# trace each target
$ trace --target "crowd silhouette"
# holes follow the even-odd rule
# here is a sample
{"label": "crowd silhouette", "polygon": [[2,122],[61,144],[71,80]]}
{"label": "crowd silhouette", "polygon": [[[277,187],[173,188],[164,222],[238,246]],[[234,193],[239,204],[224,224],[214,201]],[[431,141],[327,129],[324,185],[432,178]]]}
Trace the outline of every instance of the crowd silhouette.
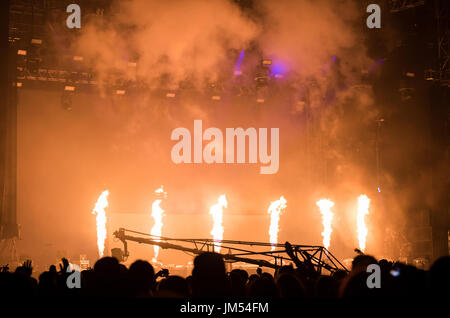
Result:
{"label": "crowd silhouette", "polygon": [[[425,297],[429,296],[448,297],[450,282],[450,256],[437,259],[428,271],[401,263],[393,263],[386,260],[377,261],[374,257],[363,254],[357,256],[353,259],[351,271],[337,271],[330,275],[322,275],[314,271],[306,271],[301,268],[296,268],[291,265],[278,268],[273,275],[263,271],[259,268],[256,274],[249,275],[244,269],[234,269],[228,274],[221,254],[206,252],[195,257],[192,275],[185,278],[170,274],[165,270],[155,273],[153,266],[145,260],[137,260],[127,268],[114,257],[103,257],[96,262],[93,268],[79,272],[71,271],[69,261],[63,258],[59,270],[53,265],[46,271],[40,274],[38,280],[32,277],[32,263],[28,260],[12,272],[5,265],[0,273],[0,297],[110,297],[151,298],[204,298],[245,297],[325,299],[403,296]],[[366,268],[371,264],[376,264],[380,267],[381,288],[369,288],[367,283],[370,273]],[[74,273],[79,274],[81,288],[69,288],[68,281]]]}

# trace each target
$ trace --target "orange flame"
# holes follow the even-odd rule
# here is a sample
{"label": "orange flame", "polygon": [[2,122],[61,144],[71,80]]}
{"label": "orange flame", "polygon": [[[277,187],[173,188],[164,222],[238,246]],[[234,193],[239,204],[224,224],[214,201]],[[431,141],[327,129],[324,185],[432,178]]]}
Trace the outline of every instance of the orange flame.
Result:
{"label": "orange flame", "polygon": [[330,240],[332,231],[331,222],[332,224],[333,215],[334,215],[331,209],[334,205],[334,204],[335,203],[328,199],[322,199],[318,201],[317,200],[316,204],[319,208],[322,216],[322,221],[324,229],[322,233],[321,233],[323,237],[323,244],[326,249],[328,249],[330,245]]}
{"label": "orange flame", "polygon": [[96,214],[97,237],[97,241],[99,256],[99,258],[103,257],[104,253],[105,243],[107,233],[106,228],[106,217],[105,208],[108,207],[108,202],[107,198],[109,194],[109,190],[105,190],[99,197],[91,214]]}
{"label": "orange flame", "polygon": [[[218,200],[218,203],[217,203],[210,208],[209,214],[212,214],[214,223],[211,231],[210,234],[212,234],[215,241],[220,241],[223,239],[223,235],[224,229],[222,225],[223,212],[223,208],[228,206],[227,205],[226,195],[221,195]],[[214,249],[218,252],[220,252],[220,242],[219,242],[215,244],[219,246]]]}
{"label": "orange flame", "polygon": [[273,251],[274,250],[278,240],[279,224],[280,215],[283,213],[287,206],[286,204],[287,202],[283,196],[281,196],[280,199],[272,202],[271,203],[268,210],[268,214],[270,214],[271,221],[270,223],[269,232],[268,232],[270,236],[270,242],[272,245],[271,250]]}
{"label": "orange flame", "polygon": [[[154,224],[151,230],[151,235],[160,236],[161,236],[162,232],[162,228],[163,224],[162,220],[164,215],[164,211],[160,206],[162,199],[158,199],[153,202],[152,207],[152,211],[151,216],[152,216],[154,220]],[[157,260],[159,253],[159,246],[154,245],[154,253],[153,262],[157,262]],[[155,190],[156,195],[166,194],[163,189],[163,185],[159,189]],[[159,239],[155,239],[156,241],[160,241]]]}
{"label": "orange flame", "polygon": [[365,251],[366,245],[366,239],[368,232],[368,230],[365,223],[365,215],[369,214],[370,199],[365,195],[363,194],[358,197],[357,221],[357,229],[359,245],[359,249],[363,252]]}

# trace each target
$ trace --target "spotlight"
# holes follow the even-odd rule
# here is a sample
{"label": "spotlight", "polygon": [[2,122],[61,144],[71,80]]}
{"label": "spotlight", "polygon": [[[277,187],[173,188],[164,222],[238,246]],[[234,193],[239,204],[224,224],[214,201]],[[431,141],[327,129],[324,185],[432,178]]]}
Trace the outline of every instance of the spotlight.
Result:
{"label": "spotlight", "polygon": [[18,55],[26,56],[27,55],[27,51],[25,50],[19,49],[17,52]]}
{"label": "spotlight", "polygon": [[174,93],[170,92],[166,94],[166,97],[169,98],[173,98],[177,95]]}
{"label": "spotlight", "polygon": [[83,61],[84,58],[81,56],[74,56],[73,59],[75,61]]}
{"label": "spotlight", "polygon": [[80,77],[80,83],[84,84],[88,84],[89,82],[89,74],[86,72],[81,72]]}
{"label": "spotlight", "polygon": [[268,84],[268,80],[267,76],[263,75],[257,74],[255,78],[256,83],[256,87],[258,88],[262,88],[267,86]]}
{"label": "spotlight", "polygon": [[16,87],[22,87],[22,83],[21,82],[17,82],[16,85]]}
{"label": "spotlight", "polygon": [[235,70],[234,73],[235,76],[239,76],[242,75],[242,71],[240,70]]}
{"label": "spotlight", "polygon": [[436,79],[435,72],[434,70],[430,69],[426,70],[425,69],[424,76],[425,80],[430,81],[432,81]]}
{"label": "spotlight", "polygon": [[119,95],[124,95],[125,94],[125,90],[116,90],[116,94]]}
{"label": "spotlight", "polygon": [[265,100],[262,98],[257,98],[256,101],[258,103],[264,103]]}
{"label": "spotlight", "polygon": [[261,61],[261,65],[264,66],[268,66],[272,65],[272,60],[270,59],[264,59]]}
{"label": "spotlight", "polygon": [[64,89],[66,91],[75,91],[75,87],[74,86],[66,85]]}
{"label": "spotlight", "polygon": [[221,96],[215,95],[211,97],[212,100],[216,100],[217,101],[221,100]]}

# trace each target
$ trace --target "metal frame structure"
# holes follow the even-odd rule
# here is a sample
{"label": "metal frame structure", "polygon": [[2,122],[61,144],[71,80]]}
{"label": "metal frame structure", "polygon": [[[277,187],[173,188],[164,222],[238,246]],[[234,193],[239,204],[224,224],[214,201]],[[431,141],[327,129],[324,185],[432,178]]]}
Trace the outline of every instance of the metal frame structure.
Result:
{"label": "metal frame structure", "polygon": [[[129,257],[128,246],[128,241],[158,246],[164,249],[173,249],[182,251],[196,255],[210,251],[210,252],[220,249],[227,252],[221,254],[226,262],[232,263],[237,262],[242,262],[275,269],[293,262],[298,266],[311,264],[317,273],[322,273],[323,270],[333,273],[339,270],[347,271],[344,265],[323,246],[303,245],[298,245],[276,244],[256,242],[228,240],[216,241],[212,239],[180,239],[157,236],[122,228],[114,232],[114,236],[124,244],[124,256]],[[139,235],[133,236],[129,234]]]}
{"label": "metal frame structure", "polygon": [[426,1],[422,0],[391,0],[389,1],[390,11],[393,13],[404,11],[413,8],[424,5]]}
{"label": "metal frame structure", "polygon": [[439,67],[438,71],[440,84],[443,86],[450,86],[450,5],[448,2],[441,0],[435,0],[435,13],[437,32],[437,41],[438,67]]}
{"label": "metal frame structure", "polygon": [[17,223],[16,203],[17,199],[17,101],[17,89],[14,84],[15,78],[15,63],[10,63],[15,55],[14,48],[14,42],[10,41],[9,36],[9,1],[2,1],[0,5],[0,44],[3,48],[0,53],[0,150],[1,154],[0,163],[0,262],[5,263],[17,261],[16,240],[19,236],[19,227]]}

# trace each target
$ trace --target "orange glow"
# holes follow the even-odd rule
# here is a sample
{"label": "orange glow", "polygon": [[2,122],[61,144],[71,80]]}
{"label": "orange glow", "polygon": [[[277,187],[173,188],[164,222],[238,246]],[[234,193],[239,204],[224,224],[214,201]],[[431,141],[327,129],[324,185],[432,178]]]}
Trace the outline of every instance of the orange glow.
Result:
{"label": "orange glow", "polygon": [[319,208],[322,216],[322,222],[324,229],[322,233],[321,233],[323,237],[323,244],[326,249],[328,249],[330,245],[330,241],[331,237],[332,229],[331,225],[334,213],[331,210],[335,203],[328,199],[322,199],[318,201],[317,200],[316,204]]}
{"label": "orange glow", "polygon": [[99,197],[91,214],[96,214],[97,239],[97,244],[98,248],[99,258],[103,257],[104,254],[105,242],[107,234],[106,227],[106,215],[105,208],[108,207],[108,202],[107,198],[109,194],[109,190],[105,190]]}
{"label": "orange glow", "polygon": [[[218,200],[218,203],[217,203],[211,207],[209,213],[212,214],[214,223],[211,231],[210,234],[212,234],[215,241],[220,241],[223,239],[223,235],[224,229],[222,224],[223,214],[223,208],[227,208],[227,202],[226,197],[225,195],[221,195]],[[214,248],[216,252],[220,252],[220,242],[219,242],[215,244],[219,246]]]}
{"label": "orange glow", "polygon": [[357,221],[357,229],[359,245],[359,249],[363,252],[365,251],[366,245],[366,239],[368,232],[368,230],[365,223],[365,215],[369,214],[370,199],[365,195],[363,194],[358,197]]}
{"label": "orange glow", "polygon": [[[160,207],[161,199],[158,199],[153,202],[152,207],[152,211],[151,216],[152,216],[154,220],[154,224],[151,230],[151,234],[157,236],[161,236],[162,232],[163,223],[162,221],[164,214],[164,210]],[[159,253],[159,246],[154,245],[154,253],[153,262],[157,262],[157,260]],[[163,189],[163,185],[158,189],[154,191],[158,195],[165,193]],[[160,241],[157,238],[156,241]]]}
{"label": "orange glow", "polygon": [[270,239],[270,243],[272,244],[271,250],[275,250],[275,243],[276,245],[278,241],[279,223],[280,215],[283,213],[287,206],[286,204],[287,202],[283,196],[281,196],[279,200],[273,201],[270,205],[268,211],[271,220],[269,230]]}

